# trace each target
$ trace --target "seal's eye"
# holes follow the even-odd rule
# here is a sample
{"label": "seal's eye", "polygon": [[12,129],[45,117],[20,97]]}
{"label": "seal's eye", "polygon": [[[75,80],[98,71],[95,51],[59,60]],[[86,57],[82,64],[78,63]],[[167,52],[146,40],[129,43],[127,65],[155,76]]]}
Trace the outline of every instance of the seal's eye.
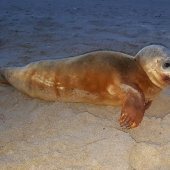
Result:
{"label": "seal's eye", "polygon": [[163,66],[163,68],[169,68],[170,66],[170,62],[165,62]]}

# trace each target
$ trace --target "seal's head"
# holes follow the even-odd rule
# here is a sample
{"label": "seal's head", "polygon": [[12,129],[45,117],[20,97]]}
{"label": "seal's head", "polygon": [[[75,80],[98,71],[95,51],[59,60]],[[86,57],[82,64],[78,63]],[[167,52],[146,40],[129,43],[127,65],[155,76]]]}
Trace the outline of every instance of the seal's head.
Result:
{"label": "seal's head", "polygon": [[151,46],[147,46],[140,50],[136,55],[136,59],[137,61],[144,70],[153,84],[154,84],[160,88],[162,89],[163,88],[170,84],[170,52],[166,47],[159,45],[149,45]]}

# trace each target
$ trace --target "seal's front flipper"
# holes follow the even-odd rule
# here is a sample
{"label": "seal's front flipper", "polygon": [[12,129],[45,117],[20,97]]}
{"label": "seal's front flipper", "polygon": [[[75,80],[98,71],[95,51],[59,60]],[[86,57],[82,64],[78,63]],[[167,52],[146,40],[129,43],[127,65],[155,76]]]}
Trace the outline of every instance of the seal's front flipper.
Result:
{"label": "seal's front flipper", "polygon": [[121,89],[122,93],[121,95],[122,107],[121,116],[119,120],[121,126],[125,126],[127,128],[133,128],[138,126],[141,122],[143,118],[145,110],[145,101],[144,96],[138,89],[131,87],[133,86],[126,85],[122,85]]}
{"label": "seal's front flipper", "polygon": [[6,78],[5,78],[3,69],[0,69],[0,84],[4,84],[9,85],[9,83]]}

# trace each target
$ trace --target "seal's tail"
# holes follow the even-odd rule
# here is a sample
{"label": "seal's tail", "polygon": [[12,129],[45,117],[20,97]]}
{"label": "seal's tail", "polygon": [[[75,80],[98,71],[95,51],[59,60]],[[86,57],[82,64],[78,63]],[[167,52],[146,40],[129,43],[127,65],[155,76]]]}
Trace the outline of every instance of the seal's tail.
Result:
{"label": "seal's tail", "polygon": [[4,74],[4,70],[0,68],[0,84],[9,84],[9,83],[5,77]]}

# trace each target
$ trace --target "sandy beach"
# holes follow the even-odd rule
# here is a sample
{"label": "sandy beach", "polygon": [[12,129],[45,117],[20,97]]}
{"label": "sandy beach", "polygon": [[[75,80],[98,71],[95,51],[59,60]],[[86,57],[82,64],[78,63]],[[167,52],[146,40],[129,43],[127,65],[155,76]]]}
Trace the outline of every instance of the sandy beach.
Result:
{"label": "sandy beach", "polygon": [[[100,106],[85,104],[54,102],[47,102],[40,100],[31,98],[18,91],[12,87],[2,85],[0,88],[0,170],[91,170],[170,170],[170,90],[166,89],[155,99],[152,105],[145,115],[144,119],[139,127],[129,130],[123,129],[119,126],[118,119],[120,115],[120,107]],[[22,66],[34,61],[46,59],[59,59],[73,56],[96,50],[109,50],[120,51],[134,56],[142,47],[152,44],[162,44],[170,49],[170,1],[166,0],[148,0],[139,1],[133,0],[129,1],[125,0],[95,0],[91,1],[83,0],[21,0],[0,0],[0,67],[17,66]]]}

